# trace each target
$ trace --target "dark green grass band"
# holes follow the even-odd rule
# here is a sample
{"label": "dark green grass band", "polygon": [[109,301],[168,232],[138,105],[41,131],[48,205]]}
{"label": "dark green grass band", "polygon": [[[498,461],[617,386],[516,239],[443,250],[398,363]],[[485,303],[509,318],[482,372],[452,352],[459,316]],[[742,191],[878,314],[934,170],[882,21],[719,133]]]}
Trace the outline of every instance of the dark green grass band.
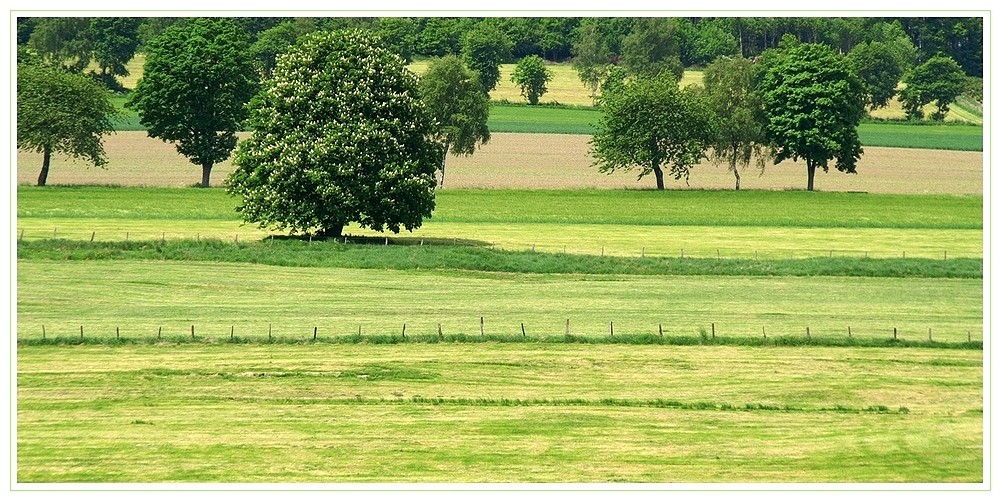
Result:
{"label": "dark green grass band", "polygon": [[485,272],[626,275],[784,276],[918,277],[923,278],[962,278],[981,279],[983,275],[983,259],[967,258],[931,259],[909,258],[878,259],[859,257],[820,257],[797,259],[684,258],[670,257],[621,257],[499,250],[487,247],[442,245],[419,245],[344,244],[331,241],[311,242],[294,239],[234,243],[217,240],[186,240],[107,242],[93,242],[55,239],[17,242],[17,258],[27,260],[140,260],[229,262],[298,267],[410,270],[452,270]]}

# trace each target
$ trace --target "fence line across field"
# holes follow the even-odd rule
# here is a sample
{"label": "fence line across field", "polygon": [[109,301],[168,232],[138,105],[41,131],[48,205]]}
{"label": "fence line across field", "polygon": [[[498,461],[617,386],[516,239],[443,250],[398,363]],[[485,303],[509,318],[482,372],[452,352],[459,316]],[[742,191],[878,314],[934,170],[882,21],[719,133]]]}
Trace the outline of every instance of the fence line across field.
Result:
{"label": "fence line across field", "polygon": [[[458,246],[460,239],[439,237],[427,238],[352,235],[339,237],[331,240],[343,244],[418,246],[450,244]],[[606,252],[606,245],[585,248],[579,255],[599,254],[600,256],[619,257],[658,257],[703,258],[708,257],[703,250],[701,255],[696,255],[680,247],[669,253],[665,251],[647,252],[647,246],[642,246],[637,250],[612,255]],[[826,256],[830,258],[836,256],[869,258],[871,252],[858,250],[828,249],[824,250],[787,250],[788,258],[794,259],[797,254],[802,257]],[[464,246],[477,246],[500,250],[537,252],[538,243],[503,246],[492,241],[488,243],[473,244],[463,243]],[[722,248],[715,248],[715,258],[749,259],[750,251],[732,251],[726,249],[725,258]],[[244,232],[241,240],[241,233],[230,233],[230,235],[216,240],[231,242],[238,246],[252,242]],[[896,255],[885,252],[874,253],[877,257],[888,258],[907,258],[907,250],[899,250]],[[146,240],[158,240],[162,244],[166,243],[166,231],[153,232],[146,231],[142,234],[152,234],[154,237]],[[127,231],[119,237],[126,242],[135,241],[136,232]],[[51,235],[44,233],[48,239],[57,239],[61,236],[57,228],[53,228]],[[262,237],[259,241],[273,244],[275,238],[273,234]],[[940,259],[948,260],[948,249],[940,250]],[[94,242],[98,232],[93,230],[89,232],[89,242]],[[314,243],[313,234],[301,237],[310,244]],[[761,252],[756,248],[753,252],[753,260],[759,260]],[[568,254],[571,248],[563,243],[561,250],[563,254]],[[26,231],[22,228],[19,232],[18,241],[23,241]],[[177,233],[178,239],[191,239],[189,234]],[[786,251],[771,251],[766,254],[774,256],[782,254]],[[202,233],[195,233],[195,241],[202,242]],[[551,250],[554,254],[559,251],[558,244]],[[920,253],[910,251],[911,258],[920,258],[913,255]],[[88,238],[85,230],[82,238]]]}
{"label": "fence line across field", "polygon": [[[905,339],[900,334],[899,327],[869,329],[867,338],[881,338],[879,334],[889,338],[890,331],[892,340],[924,340],[922,331],[907,331]],[[602,335],[592,333],[586,334],[573,333],[570,319],[566,319],[564,332],[553,331],[533,332],[545,336],[557,335],[562,332],[567,336],[576,335],[593,339]],[[665,337],[663,323],[657,323],[656,328],[649,331],[633,331],[623,332],[619,328],[619,335],[646,336],[658,334],[660,338]],[[712,322],[709,327],[699,326],[697,337],[714,340],[718,338],[716,323]],[[846,334],[846,338],[855,338],[859,330],[848,324],[845,329],[834,331],[826,328],[823,333],[828,337]],[[812,339],[814,330],[809,326],[805,326],[803,331],[794,332],[787,329],[782,329],[784,337],[804,336],[805,339]],[[478,332],[480,337],[486,337],[485,317],[481,315]],[[292,336],[308,339],[308,328],[302,328],[301,334],[297,326]],[[395,336],[394,332],[378,330],[374,333],[369,332],[368,336]],[[440,338],[444,338],[445,332],[444,323],[437,322],[436,334]],[[313,324],[311,340],[319,340],[320,325]],[[610,338],[615,336],[614,320],[607,322],[607,331]],[[490,332],[490,336],[516,336],[516,332]],[[933,326],[926,329],[926,342],[933,342]],[[236,338],[236,325],[229,325],[228,332],[231,340]],[[46,340],[50,331],[43,323],[41,329],[41,339]],[[760,338],[768,340],[767,325],[761,325]],[[268,340],[273,339],[273,324],[269,323],[266,330]],[[155,336],[158,340],[163,338],[163,326],[157,326]],[[196,339],[196,324],[190,324],[190,339]],[[526,323],[520,322],[520,332],[522,337],[527,337]],[[115,339],[121,339],[121,326],[114,326]],[[407,323],[403,321],[401,333],[403,339],[407,338]],[[79,325],[79,339],[85,339],[85,325]],[[755,336],[744,334],[738,334],[729,338],[747,339]],[[363,325],[359,324],[356,337],[364,337]],[[250,335],[263,335],[263,328],[251,330]],[[342,332],[333,334],[333,337],[344,337],[356,335]],[[966,330],[967,342],[973,342],[972,330]],[[454,335],[475,336],[475,334],[457,330]],[[689,329],[684,333],[676,332],[673,336],[692,336]],[[107,338],[111,333],[109,329],[106,335],[98,334],[92,338]],[[220,336],[209,334],[200,338],[216,338]],[[137,338],[151,338],[155,334],[151,332],[148,337],[143,335]],[[775,330],[771,329],[771,339],[775,339]],[[433,335],[432,331],[423,335]],[[411,337],[415,334],[411,328]],[[185,329],[184,336],[189,332]]]}

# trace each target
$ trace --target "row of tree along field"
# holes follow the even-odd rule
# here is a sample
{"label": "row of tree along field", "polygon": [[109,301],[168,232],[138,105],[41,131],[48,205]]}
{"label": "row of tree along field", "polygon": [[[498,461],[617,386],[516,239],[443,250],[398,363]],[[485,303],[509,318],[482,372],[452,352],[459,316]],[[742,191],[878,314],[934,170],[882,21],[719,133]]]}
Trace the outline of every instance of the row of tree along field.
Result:
{"label": "row of tree along field", "polygon": [[[496,84],[499,66],[510,47],[498,47],[488,40],[466,51],[434,60],[419,80],[378,34],[364,30],[319,31],[301,36],[263,76],[252,55],[250,36],[233,18],[197,18],[171,26],[147,42],[144,73],[127,101],[151,136],[176,144],[177,150],[202,168],[202,186],[208,186],[212,166],[236,151],[235,170],[226,182],[229,192],[243,201],[239,209],[248,223],[336,237],[351,221],[377,231],[414,230],[434,209],[434,185],[443,181],[447,154],[471,154],[488,139],[489,92]],[[936,103],[940,119],[965,82],[960,66],[947,56],[936,56],[908,71],[907,38],[898,37],[871,51],[876,42],[859,45],[846,57],[825,44],[801,43],[791,35],[753,60],[722,55],[706,68],[705,87],[677,88],[683,70],[670,43],[670,18],[638,19],[623,44],[634,48],[619,67],[601,59],[608,54],[594,23],[575,49],[582,81],[597,72],[603,113],[590,151],[601,171],[638,170],[640,177],[653,172],[661,190],[665,170],[680,180],[710,149],[716,160],[729,165],[739,186],[739,171],[754,159],[804,160],[808,168],[808,189],[812,191],[815,169],[832,167],[851,174],[862,152],[856,129],[867,108],[881,107],[905,72],[903,98]],[[18,147],[45,153],[38,184],[44,185],[51,153],[56,150],[103,164],[100,136],[110,130],[108,92],[88,78],[48,62],[43,54],[25,53],[18,74]],[[544,93],[549,74],[541,58],[531,54],[520,60],[511,77],[531,103]],[[235,132],[246,127],[254,133],[236,148]],[[867,47],[870,57],[854,56]]]}
{"label": "row of tree along field", "polygon": [[[633,17],[516,17],[482,18],[428,17],[332,17],[320,18],[244,17],[232,19],[250,37],[252,54],[262,67],[273,68],[277,54],[284,52],[300,36],[310,32],[352,28],[371,30],[383,38],[391,49],[406,59],[461,54],[472,39],[487,33],[494,34],[500,42],[510,47],[507,56],[511,62],[529,55],[537,55],[549,61],[567,61],[576,56],[573,48],[589,25],[601,34],[615,60],[625,59],[639,37],[635,29],[643,21]],[[983,77],[983,17],[679,17],[667,19],[665,29],[680,63],[686,67],[707,64],[720,55],[752,57],[777,46],[786,34],[806,43],[823,43],[842,53],[850,52],[858,44],[904,37],[910,41],[918,63],[940,53],[954,58],[968,75]],[[17,22],[17,46],[84,68],[92,60],[97,62],[101,74],[120,75],[133,52],[144,50],[148,42],[173,25],[189,22],[191,18],[174,17],[127,18],[45,17],[18,17]]]}

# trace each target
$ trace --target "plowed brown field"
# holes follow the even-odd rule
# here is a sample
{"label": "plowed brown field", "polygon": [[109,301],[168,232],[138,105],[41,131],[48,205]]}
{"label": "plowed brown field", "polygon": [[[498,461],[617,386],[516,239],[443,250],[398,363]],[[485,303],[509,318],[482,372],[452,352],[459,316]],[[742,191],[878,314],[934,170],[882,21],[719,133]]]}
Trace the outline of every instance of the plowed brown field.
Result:
{"label": "plowed brown field", "polygon": [[[593,160],[588,153],[589,135],[494,133],[491,141],[470,157],[448,157],[445,188],[525,188],[530,189],[587,188],[651,188],[655,185],[652,175],[636,181],[636,173],[601,174],[592,164]],[[863,191],[881,193],[930,193],[983,194],[983,153],[934,150],[868,147],[858,165],[858,175],[844,174],[835,170],[817,175],[815,188],[826,191]],[[48,184],[81,184],[178,187],[192,185],[200,180],[200,168],[178,154],[172,145],[147,137],[145,132],[120,132],[105,138],[105,149],[110,163],[106,169],[97,168],[59,156],[53,157]],[[743,172],[742,189],[804,189],[806,180],[805,163],[786,162],[780,165],[767,165],[762,176],[754,167]],[[734,177],[725,167],[705,162],[692,170],[689,184],[668,178],[667,187],[671,189],[733,189]],[[17,182],[34,184],[41,165],[41,154],[18,151],[17,159]],[[220,185],[233,169],[230,161],[216,165],[212,175],[212,185]]]}

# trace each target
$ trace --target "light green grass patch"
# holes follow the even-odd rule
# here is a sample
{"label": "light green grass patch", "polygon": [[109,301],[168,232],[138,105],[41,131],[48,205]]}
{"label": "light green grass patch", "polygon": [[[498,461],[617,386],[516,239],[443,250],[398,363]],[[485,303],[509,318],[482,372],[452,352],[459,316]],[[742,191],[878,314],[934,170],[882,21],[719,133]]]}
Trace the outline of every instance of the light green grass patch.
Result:
{"label": "light green grass patch", "polygon": [[118,328],[122,337],[153,337],[162,329],[164,337],[189,335],[192,324],[200,337],[267,337],[269,325],[274,336],[310,339],[316,327],[320,336],[357,334],[401,334],[404,322],[410,334],[435,334],[439,323],[445,333],[478,334],[481,316],[489,334],[519,334],[521,324],[534,336],[564,334],[567,318],[575,335],[609,335],[611,321],[618,333],[656,333],[661,323],[666,334],[698,335],[714,323],[720,336],[804,335],[807,326],[812,336],[846,336],[850,326],[855,337],[888,338],[896,327],[903,339],[923,340],[931,327],[935,340],[956,342],[983,339],[982,279],[957,279],[816,277],[636,276],[490,273],[483,272],[307,268],[205,262],[83,261],[18,261],[17,338],[41,338],[45,326],[47,336],[78,336],[81,325],[88,337],[114,337]]}
{"label": "light green grass patch", "polygon": [[983,465],[981,352],[893,349],[766,348],[469,344],[390,346],[352,345],[267,346],[207,345],[52,348],[30,347],[18,350],[18,481],[28,482],[696,482],[981,482]]}

